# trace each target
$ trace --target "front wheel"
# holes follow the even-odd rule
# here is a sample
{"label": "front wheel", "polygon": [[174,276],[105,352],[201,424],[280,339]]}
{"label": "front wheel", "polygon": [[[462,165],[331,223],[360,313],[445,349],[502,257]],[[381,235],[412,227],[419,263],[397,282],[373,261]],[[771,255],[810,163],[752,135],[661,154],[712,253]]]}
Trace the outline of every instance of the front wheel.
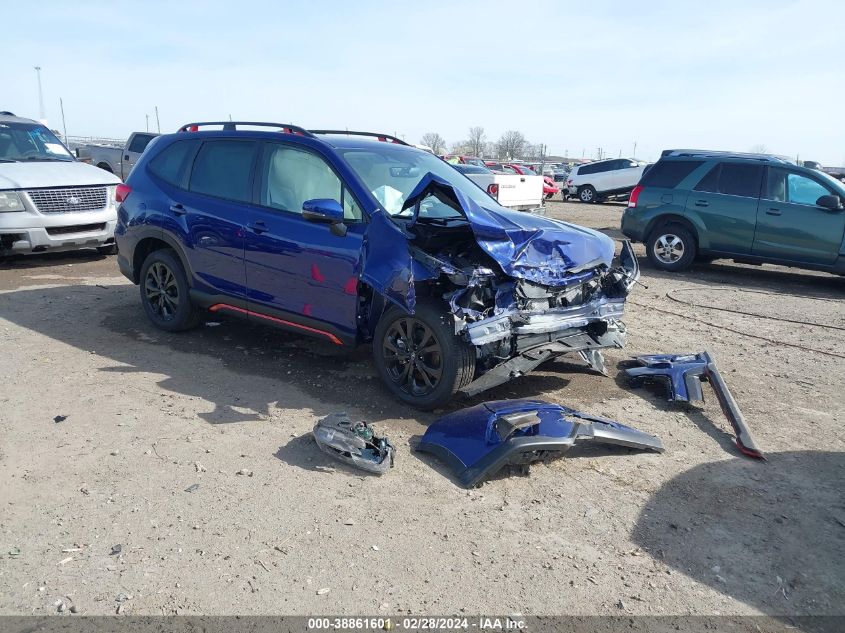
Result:
{"label": "front wheel", "polygon": [[192,305],[189,294],[189,287],[184,269],[177,255],[171,249],[161,249],[151,252],[145,259],[140,272],[140,291],[142,304],[148,317],[158,328],[168,331],[179,331],[193,328],[199,323],[200,315],[196,308]]}
{"label": "front wheel", "polygon": [[655,229],[650,235],[647,242],[647,254],[651,262],[659,269],[676,272],[689,268],[696,256],[697,247],[695,239],[689,230],[679,224],[669,224]]}
{"label": "front wheel", "polygon": [[596,203],[596,192],[595,188],[590,185],[584,185],[578,189],[578,196],[580,201],[584,203]]}
{"label": "front wheel", "polygon": [[396,307],[391,307],[382,317],[377,326],[373,342],[374,359],[378,372],[390,392],[399,399],[414,407],[425,410],[436,408],[446,403],[457,390],[469,384],[475,374],[475,349],[455,334],[446,307],[435,303],[419,303],[415,315],[409,315]]}

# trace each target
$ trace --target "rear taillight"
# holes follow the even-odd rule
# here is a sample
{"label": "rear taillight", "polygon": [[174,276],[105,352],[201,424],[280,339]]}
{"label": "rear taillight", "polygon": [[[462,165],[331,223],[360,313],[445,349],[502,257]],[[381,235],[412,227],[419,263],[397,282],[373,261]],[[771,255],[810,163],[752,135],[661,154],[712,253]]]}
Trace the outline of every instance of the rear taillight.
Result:
{"label": "rear taillight", "polygon": [[117,186],[115,196],[116,202],[121,203],[128,197],[132,190],[128,185],[122,183]]}
{"label": "rear taillight", "polygon": [[628,205],[629,208],[633,208],[637,206],[638,198],[643,189],[643,185],[637,185],[632,191],[629,198]]}
{"label": "rear taillight", "polygon": [[487,188],[487,193],[493,197],[497,199],[498,199],[499,187],[500,186],[496,183],[491,183]]}

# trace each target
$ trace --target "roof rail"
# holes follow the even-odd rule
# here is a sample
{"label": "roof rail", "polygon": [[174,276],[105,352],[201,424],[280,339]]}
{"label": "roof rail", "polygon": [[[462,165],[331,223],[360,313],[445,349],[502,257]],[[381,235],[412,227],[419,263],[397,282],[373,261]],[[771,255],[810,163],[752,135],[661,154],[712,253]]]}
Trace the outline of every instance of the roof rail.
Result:
{"label": "roof rail", "polygon": [[389,142],[410,146],[410,144],[396,137],[387,134],[370,132],[343,130],[310,130],[310,133],[315,134],[325,134],[348,135],[363,136],[374,137],[383,142]]}
{"label": "roof rail", "polygon": [[13,116],[13,117],[16,116],[15,114],[9,111],[0,111],[0,115]]}
{"label": "roof rail", "polygon": [[748,153],[728,151],[685,149],[670,149],[661,151],[661,158],[669,156],[676,157],[712,157],[739,158],[764,161],[766,162],[790,163],[790,159],[786,157],[761,153]]}
{"label": "roof rail", "polygon": [[178,132],[194,132],[199,131],[199,127],[220,125],[224,131],[236,131],[239,126],[249,126],[277,128],[283,133],[314,137],[312,133],[301,127],[285,123],[241,121],[213,121],[211,122],[194,122],[185,124],[178,129]]}

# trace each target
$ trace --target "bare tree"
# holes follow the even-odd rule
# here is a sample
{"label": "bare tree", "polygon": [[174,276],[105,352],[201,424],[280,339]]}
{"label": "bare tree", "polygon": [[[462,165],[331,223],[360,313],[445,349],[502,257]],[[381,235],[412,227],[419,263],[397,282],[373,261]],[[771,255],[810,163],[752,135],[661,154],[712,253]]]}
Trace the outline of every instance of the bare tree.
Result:
{"label": "bare tree", "polygon": [[483,127],[469,127],[469,137],[464,143],[469,154],[473,156],[480,157],[484,155],[486,137],[485,132]]}
{"label": "bare tree", "polygon": [[468,145],[468,141],[460,141],[452,143],[450,150],[451,154],[456,155],[473,155]]}
{"label": "bare tree", "polygon": [[524,153],[527,141],[524,135],[520,131],[511,130],[504,133],[499,139],[497,143],[497,151],[500,158],[513,159],[522,157]]}
{"label": "bare tree", "polygon": [[419,143],[430,147],[434,154],[440,154],[444,152],[446,148],[446,140],[438,133],[434,132],[430,132],[423,135]]}

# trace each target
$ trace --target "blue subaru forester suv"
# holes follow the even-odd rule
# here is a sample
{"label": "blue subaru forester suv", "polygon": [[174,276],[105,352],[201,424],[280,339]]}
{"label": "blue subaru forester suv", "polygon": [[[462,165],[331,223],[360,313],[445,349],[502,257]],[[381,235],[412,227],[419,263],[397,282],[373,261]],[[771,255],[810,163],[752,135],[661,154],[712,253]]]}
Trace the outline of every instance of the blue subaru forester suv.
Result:
{"label": "blue subaru forester suv", "polygon": [[616,259],[613,240],[595,231],[540,216],[510,211],[447,163],[390,135],[346,131],[308,130],[288,124],[241,122],[189,123],[174,134],[160,136],[152,142],[117,193],[119,207],[116,234],[121,272],[139,286],[142,306],[152,323],[167,331],[185,330],[199,323],[204,311],[229,314],[311,335],[345,347],[372,342],[376,368],[390,391],[404,402],[426,410],[442,405],[458,391],[472,395],[528,372],[546,360],[567,353],[577,353],[596,370],[603,371],[602,348],[623,346],[625,329],[621,319],[625,298],[640,272],[627,241]]}

